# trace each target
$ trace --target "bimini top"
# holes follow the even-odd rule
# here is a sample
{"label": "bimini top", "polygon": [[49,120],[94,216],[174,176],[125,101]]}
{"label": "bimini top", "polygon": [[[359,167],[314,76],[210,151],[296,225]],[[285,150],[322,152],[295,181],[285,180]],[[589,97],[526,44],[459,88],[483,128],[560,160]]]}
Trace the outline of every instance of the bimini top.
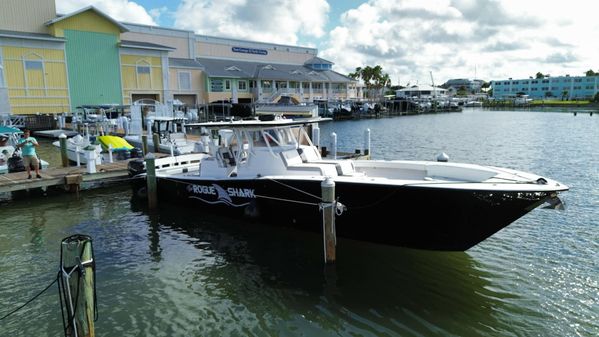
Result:
{"label": "bimini top", "polygon": [[0,134],[15,134],[22,133],[22,131],[20,129],[12,127],[0,125]]}
{"label": "bimini top", "polygon": [[204,127],[210,129],[215,129],[248,128],[264,128],[281,127],[316,123],[321,122],[331,121],[331,118],[314,117],[314,118],[287,119],[283,118],[279,118],[267,121],[255,120],[244,120],[230,121],[214,122],[194,123],[186,124],[187,127]]}

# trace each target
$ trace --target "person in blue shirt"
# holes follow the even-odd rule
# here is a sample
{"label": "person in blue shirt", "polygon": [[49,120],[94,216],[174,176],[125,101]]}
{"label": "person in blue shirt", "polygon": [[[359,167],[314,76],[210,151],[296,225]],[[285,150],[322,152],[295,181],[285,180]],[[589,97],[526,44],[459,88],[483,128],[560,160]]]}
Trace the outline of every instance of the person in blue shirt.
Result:
{"label": "person in blue shirt", "polygon": [[23,163],[26,169],[28,175],[28,179],[32,179],[31,172],[31,166],[33,165],[36,174],[36,178],[40,179],[42,178],[39,172],[39,162],[35,148],[39,145],[36,139],[30,136],[30,130],[24,130],[22,138],[18,141],[17,148],[21,148],[21,154],[23,159]]}

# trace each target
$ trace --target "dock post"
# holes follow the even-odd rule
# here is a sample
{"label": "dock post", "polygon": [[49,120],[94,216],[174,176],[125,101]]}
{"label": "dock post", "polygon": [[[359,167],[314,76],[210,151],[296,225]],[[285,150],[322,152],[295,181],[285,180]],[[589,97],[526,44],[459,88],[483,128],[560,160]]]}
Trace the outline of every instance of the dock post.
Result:
{"label": "dock post", "polygon": [[78,146],[76,146],[76,166],[79,167],[81,166],[80,152],[81,148]]}
{"label": "dock post", "polygon": [[159,149],[160,142],[159,135],[158,133],[153,133],[153,148],[155,153],[159,153],[160,152]]}
{"label": "dock post", "polygon": [[62,162],[62,166],[64,167],[68,167],[69,165],[69,161],[67,153],[67,136],[63,133],[62,132],[59,136],[60,149]]}
{"label": "dock post", "polygon": [[142,140],[142,150],[144,157],[147,153],[148,155],[148,138],[146,134],[144,134],[141,136]]}
{"label": "dock post", "polygon": [[59,287],[61,301],[61,305],[66,305],[66,323],[63,316],[63,321],[66,336],[91,337],[95,336],[95,320],[97,316],[96,308],[97,309],[95,285],[95,259],[93,253],[92,241],[91,237],[86,235],[76,234],[62,240],[61,245],[61,253]]}
{"label": "dock post", "polygon": [[112,144],[109,144],[108,147],[109,159],[109,163],[113,163],[113,148]]}
{"label": "dock post", "polygon": [[371,150],[371,143],[370,130],[371,129],[367,128],[364,133],[364,155],[366,156],[370,156]]}
{"label": "dock post", "polygon": [[334,131],[332,134],[331,132],[331,146],[332,150],[331,152],[333,159],[337,159],[337,135]]}
{"label": "dock post", "polygon": [[334,263],[336,259],[336,240],[335,217],[335,183],[329,176],[321,183],[322,199],[322,203],[321,209],[323,213],[323,241],[324,247],[325,263]]}
{"label": "dock post", "polygon": [[320,130],[317,124],[314,124],[312,130],[312,141],[314,145],[318,148],[320,148]]}
{"label": "dock post", "polygon": [[96,154],[95,149],[86,147],[86,148],[83,149],[85,150],[86,162],[87,173],[92,174],[97,172],[96,169]]}
{"label": "dock post", "polygon": [[152,209],[156,208],[157,204],[157,188],[155,166],[155,158],[152,153],[148,153],[145,157],[146,175],[147,188],[148,204],[148,208]]}

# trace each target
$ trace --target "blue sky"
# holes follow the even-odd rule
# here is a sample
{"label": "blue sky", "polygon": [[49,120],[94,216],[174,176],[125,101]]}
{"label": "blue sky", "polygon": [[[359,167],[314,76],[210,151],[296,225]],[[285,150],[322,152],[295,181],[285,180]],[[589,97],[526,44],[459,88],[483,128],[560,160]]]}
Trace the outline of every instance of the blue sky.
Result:
{"label": "blue sky", "polygon": [[437,84],[452,78],[470,78],[477,77],[486,80],[512,78],[526,78],[540,72],[554,75],[582,75],[588,68],[599,72],[599,45],[594,43],[599,27],[595,1],[569,0],[566,6],[562,0],[378,0],[361,1],[323,0],[180,0],[170,1],[148,0],[56,0],[58,13],[67,13],[92,4],[117,20],[191,30],[202,34],[318,48],[320,56],[335,63],[334,70],[346,74],[357,67],[380,65],[389,73],[394,84],[430,83],[431,71]]}

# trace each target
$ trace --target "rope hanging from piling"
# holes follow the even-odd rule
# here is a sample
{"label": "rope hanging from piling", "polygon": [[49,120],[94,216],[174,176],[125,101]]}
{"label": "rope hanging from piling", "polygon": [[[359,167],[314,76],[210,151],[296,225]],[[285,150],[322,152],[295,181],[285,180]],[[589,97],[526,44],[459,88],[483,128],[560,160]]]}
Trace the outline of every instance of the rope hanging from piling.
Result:
{"label": "rope hanging from piling", "polygon": [[[91,236],[76,234],[62,240],[61,244],[60,267],[58,279],[59,279],[59,295],[61,302],[61,312],[65,336],[70,336],[79,337],[78,331],[94,331],[93,322],[97,321],[98,317],[95,275],[95,261],[93,253],[93,246]],[[79,251],[66,262],[65,251],[69,253],[79,249]],[[87,308],[79,309],[80,303],[80,293],[83,287],[83,304]],[[91,276],[87,274],[86,268],[91,268]],[[93,288],[91,294],[88,286],[92,283]],[[76,277],[76,283],[72,284],[72,277]],[[90,301],[93,302],[91,309],[88,305]],[[93,310],[93,315],[88,311]],[[83,315],[79,311],[84,310]],[[90,316],[93,316],[93,320],[90,320]],[[72,287],[75,291],[73,295]],[[68,262],[69,266],[64,264]]]}
{"label": "rope hanging from piling", "polygon": [[57,282],[59,278],[59,274],[57,274],[57,275],[52,282],[41,291],[26,302],[22,305],[13,310],[0,318],[0,321],[5,319],[17,312],[25,307],[40,296],[46,291],[53,285]]}

